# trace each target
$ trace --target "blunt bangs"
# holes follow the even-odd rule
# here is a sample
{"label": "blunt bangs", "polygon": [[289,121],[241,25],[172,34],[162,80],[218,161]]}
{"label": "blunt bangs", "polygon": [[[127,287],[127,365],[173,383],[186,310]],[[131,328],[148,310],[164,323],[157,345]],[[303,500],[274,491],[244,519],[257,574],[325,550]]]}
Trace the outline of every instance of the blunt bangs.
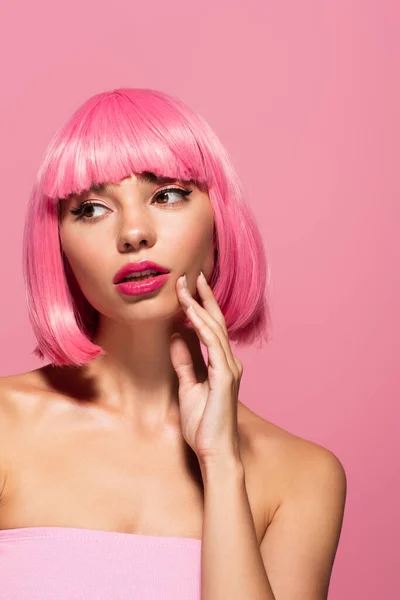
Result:
{"label": "blunt bangs", "polygon": [[136,90],[134,95],[123,89],[94,96],[75,112],[68,123],[54,137],[45,158],[47,168],[43,184],[43,194],[58,201],[72,194],[78,194],[94,185],[105,182],[116,183],[133,173],[152,171],[157,175],[205,183],[208,179],[201,152],[192,131],[181,114],[172,105],[172,98],[150,90]]}
{"label": "blunt bangs", "polygon": [[214,213],[215,227],[214,235],[215,265],[209,284],[225,317],[230,340],[242,345],[267,342],[269,338],[270,313],[267,286],[269,275],[264,245],[252,211],[246,203],[239,179],[225,149],[207,122],[178,99],[154,89],[121,88],[96,95],[88,99],[54,135],[43,156],[28,204],[23,237],[23,267],[27,296],[28,313],[37,344],[33,353],[42,360],[46,359],[56,366],[82,366],[105,352],[102,348],[91,341],[98,322],[98,314],[83,295],[63,254],[59,237],[59,206],[63,199],[104,183],[116,183],[133,173],[153,172],[157,175],[193,182],[208,193]]}

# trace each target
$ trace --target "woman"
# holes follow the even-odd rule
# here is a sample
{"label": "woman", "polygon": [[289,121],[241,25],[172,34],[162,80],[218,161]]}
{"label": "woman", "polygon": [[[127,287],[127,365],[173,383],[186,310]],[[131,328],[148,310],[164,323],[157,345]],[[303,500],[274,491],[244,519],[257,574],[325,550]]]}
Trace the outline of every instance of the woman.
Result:
{"label": "woman", "polygon": [[252,412],[237,398],[243,367],[229,344],[268,341],[269,311],[266,295],[267,266],[261,237],[225,149],[206,122],[177,99],[156,90],[119,89],[94,96],[84,103],[55,135],[43,157],[26,216],[23,253],[29,315],[37,342],[35,354],[50,364],[30,372],[1,378],[1,428],[0,597],[10,599],[78,598],[284,600],[325,598],[341,529],[345,497],[345,473],[334,453],[281,429]]}

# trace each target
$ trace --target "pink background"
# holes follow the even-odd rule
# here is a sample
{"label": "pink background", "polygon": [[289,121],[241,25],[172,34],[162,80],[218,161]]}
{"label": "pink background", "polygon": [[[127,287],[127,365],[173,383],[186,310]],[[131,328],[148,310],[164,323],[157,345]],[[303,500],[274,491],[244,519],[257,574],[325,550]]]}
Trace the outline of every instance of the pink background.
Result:
{"label": "pink background", "polygon": [[186,2],[175,0],[152,2],[54,2],[2,3],[0,136],[2,203],[0,224],[1,314],[1,376],[37,368],[41,363],[30,355],[35,343],[27,317],[21,262],[22,229],[29,192],[44,149],[58,126],[90,95],[119,86],[152,87],[179,97],[208,120],[230,153],[240,175],[264,237],[271,268],[273,339],[265,349],[233,348],[245,365],[240,399],[265,418],[290,431],[331,449],[341,460],[347,473],[348,491],[344,523],[331,581],[330,600],[399,599],[398,569],[400,564],[399,475],[399,244],[395,236],[399,226],[399,9],[395,1],[288,1]]}

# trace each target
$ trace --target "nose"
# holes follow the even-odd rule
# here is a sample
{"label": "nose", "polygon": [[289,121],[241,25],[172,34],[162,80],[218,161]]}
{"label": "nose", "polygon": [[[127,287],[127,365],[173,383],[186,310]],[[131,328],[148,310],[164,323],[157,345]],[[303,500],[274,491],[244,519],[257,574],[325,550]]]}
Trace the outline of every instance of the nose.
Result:
{"label": "nose", "polygon": [[156,234],[154,226],[149,215],[145,215],[143,210],[135,210],[131,208],[128,214],[124,215],[122,224],[119,232],[117,244],[118,246],[118,251],[122,253],[134,250],[138,250],[142,247],[148,248],[154,246],[156,239]]}

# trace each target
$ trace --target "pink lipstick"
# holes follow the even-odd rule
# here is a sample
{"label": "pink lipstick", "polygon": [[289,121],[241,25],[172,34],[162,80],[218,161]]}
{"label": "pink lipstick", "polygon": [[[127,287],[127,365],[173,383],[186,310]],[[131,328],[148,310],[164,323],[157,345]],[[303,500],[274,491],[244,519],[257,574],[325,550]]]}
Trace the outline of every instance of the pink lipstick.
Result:
{"label": "pink lipstick", "polygon": [[152,292],[163,286],[166,282],[169,276],[169,270],[161,265],[148,260],[141,260],[143,261],[129,263],[125,265],[118,271],[114,277],[113,282],[120,293],[127,295],[140,295]]}

